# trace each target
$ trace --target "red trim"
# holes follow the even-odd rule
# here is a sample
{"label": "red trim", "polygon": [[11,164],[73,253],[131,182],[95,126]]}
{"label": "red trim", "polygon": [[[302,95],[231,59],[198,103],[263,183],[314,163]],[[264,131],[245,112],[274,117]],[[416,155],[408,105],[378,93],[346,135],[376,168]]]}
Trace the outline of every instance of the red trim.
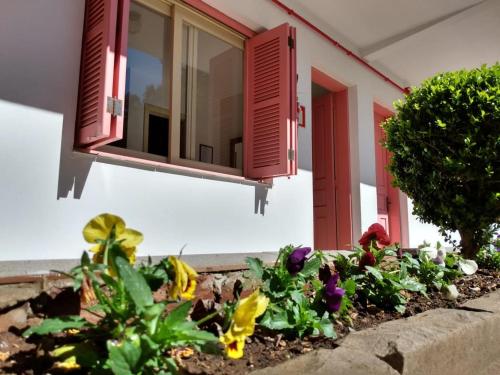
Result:
{"label": "red trim", "polygon": [[[332,147],[334,167],[334,184],[335,196],[335,209],[337,237],[336,238],[337,244],[336,249],[350,249],[352,242],[352,199],[350,171],[349,131],[348,98],[347,87],[338,81],[313,67],[311,70],[311,78],[313,82],[329,90],[331,93],[333,108],[333,129]],[[315,147],[313,143],[313,152],[315,151]]]}
{"label": "red trim", "polygon": [[311,73],[311,80],[315,83],[325,88],[334,93],[343,91],[347,90],[347,86],[343,84],[324,73],[312,66]]}
{"label": "red trim", "polygon": [[387,76],[375,68],[353,52],[344,46],[334,39],[289,7],[285,5],[279,0],[272,0],[273,3],[282,9],[286,12],[291,16],[297,19],[314,31],[319,34],[327,40],[337,48],[372,72],[377,75],[385,81],[392,85],[405,94],[409,94],[409,88],[407,87],[405,88],[398,84]]}
{"label": "red trim", "polygon": [[374,113],[377,113],[386,118],[390,117],[394,115],[394,112],[387,108],[377,103],[374,103]]}
{"label": "red trim", "polygon": [[353,242],[352,231],[352,202],[351,185],[350,162],[349,118],[348,99],[348,91],[346,89],[333,94],[334,102],[334,137],[335,169],[336,201],[337,225],[337,231],[338,249],[349,249]]}
{"label": "red trim", "polygon": [[[408,247],[408,215],[406,207],[401,208],[400,194],[400,190],[392,186],[393,176],[386,170],[387,166],[380,163],[388,162],[391,157],[391,153],[382,146],[380,142],[384,136],[384,130],[380,128],[380,122],[394,115],[392,111],[375,102],[374,105],[375,146],[376,150],[377,198],[380,183],[386,186],[386,198],[390,203],[386,208],[387,212],[384,214],[387,218],[388,231],[392,243],[396,242],[400,243],[402,247]],[[380,209],[377,207],[378,215]]]}
{"label": "red trim", "polygon": [[209,5],[201,0],[183,0],[183,2],[187,4],[201,12],[211,17],[238,32],[249,38],[250,38],[258,34],[251,29],[230,17],[225,14],[217,9]]}

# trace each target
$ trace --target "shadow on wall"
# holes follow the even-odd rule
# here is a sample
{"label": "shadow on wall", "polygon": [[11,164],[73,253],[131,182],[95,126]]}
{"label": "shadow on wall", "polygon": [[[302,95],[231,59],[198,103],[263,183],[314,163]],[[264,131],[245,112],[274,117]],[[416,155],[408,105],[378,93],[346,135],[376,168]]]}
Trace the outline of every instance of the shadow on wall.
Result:
{"label": "shadow on wall", "polygon": [[[63,114],[63,120],[60,154],[59,179],[57,198],[66,197],[72,189],[76,199],[80,197],[93,160],[86,159],[74,159],[72,155],[76,109],[84,8],[84,1],[53,0],[48,7],[46,2],[15,1],[3,2],[0,16],[0,99]],[[27,135],[27,142],[38,142]]]}
{"label": "shadow on wall", "polygon": [[[80,199],[93,163],[97,161],[111,164],[157,171],[162,171],[151,167],[79,153],[73,151],[78,93],[79,74],[84,12],[84,1],[52,0],[49,7],[45,2],[17,1],[2,2],[0,16],[0,99],[61,114],[63,118],[60,151],[58,185],[56,195],[57,199],[66,198]],[[246,181],[243,185],[253,185],[255,190],[254,214],[264,215],[269,186]],[[27,134],[26,143],[40,142],[40,139],[30,139]],[[199,179],[200,176],[184,174]]]}
{"label": "shadow on wall", "polygon": [[255,186],[255,204],[254,213],[257,214],[264,215],[265,213],[265,207],[269,202],[267,201],[268,189],[270,189],[266,186],[257,185],[259,186]]}

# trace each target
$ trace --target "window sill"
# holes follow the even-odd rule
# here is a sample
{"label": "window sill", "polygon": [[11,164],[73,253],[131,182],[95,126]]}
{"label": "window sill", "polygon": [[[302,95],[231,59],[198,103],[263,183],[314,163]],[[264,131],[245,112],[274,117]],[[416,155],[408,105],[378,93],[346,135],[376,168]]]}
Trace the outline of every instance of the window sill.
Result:
{"label": "window sill", "polygon": [[[172,164],[162,161],[156,160],[156,156],[147,154],[151,158],[145,159],[141,157],[112,153],[108,151],[84,149],[75,149],[74,152],[78,154],[91,155],[95,157],[95,161],[115,161],[123,162],[129,166],[141,166],[159,172],[163,172],[221,181],[225,181],[235,183],[254,186],[258,186],[273,187],[272,179],[267,179],[263,181],[259,181],[247,179],[243,176],[195,168],[191,167]],[[163,159],[161,156],[157,159]]]}

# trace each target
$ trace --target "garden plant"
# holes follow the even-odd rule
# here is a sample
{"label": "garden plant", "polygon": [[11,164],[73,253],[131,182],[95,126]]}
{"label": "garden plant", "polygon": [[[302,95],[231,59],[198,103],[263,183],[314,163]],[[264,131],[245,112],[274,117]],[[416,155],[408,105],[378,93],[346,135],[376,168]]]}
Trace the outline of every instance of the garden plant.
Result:
{"label": "garden plant", "polygon": [[[267,265],[257,258],[247,258],[248,267],[259,287],[243,291],[242,284],[235,285],[233,300],[223,301],[215,311],[205,311],[195,319],[192,301],[198,299],[198,273],[178,256],[170,256],[154,264],[149,257],[147,264],[135,265],[137,247],[143,240],[142,234],[127,227],[120,217],[103,213],[91,220],[83,230],[84,239],[93,245],[90,250],[92,258],[84,251],[80,264],[69,273],[80,296],[84,314],[48,318],[24,331],[24,336],[30,338],[51,335],[56,343],[50,353],[53,371],[81,371],[98,374],[176,374],[183,359],[201,353],[225,354],[230,360],[244,357],[249,338],[257,332],[293,340],[320,338],[334,340],[337,336],[336,327],[353,326],[353,310],[375,306],[378,310],[404,314],[407,302],[416,294],[427,298],[430,290],[455,300],[459,292],[453,282],[464,275],[472,275],[478,268],[476,262],[465,259],[458,253],[424,243],[416,256],[401,252],[397,245],[393,245],[381,224],[373,224],[363,235],[354,251],[348,255],[330,254],[305,247],[286,246],[280,250],[274,265]],[[477,259],[489,266],[497,266],[498,259],[497,244],[481,250]],[[166,289],[166,298],[159,299],[155,292]]]}
{"label": "garden plant", "polygon": [[394,177],[394,183],[413,200],[414,212],[422,221],[437,225],[443,232],[458,231],[461,237],[462,255],[472,260],[481,247],[486,245],[490,236],[498,227],[500,214],[500,63],[492,66],[439,74],[425,81],[396,103],[396,113],[383,124],[386,135],[385,145],[392,154],[389,170]]}

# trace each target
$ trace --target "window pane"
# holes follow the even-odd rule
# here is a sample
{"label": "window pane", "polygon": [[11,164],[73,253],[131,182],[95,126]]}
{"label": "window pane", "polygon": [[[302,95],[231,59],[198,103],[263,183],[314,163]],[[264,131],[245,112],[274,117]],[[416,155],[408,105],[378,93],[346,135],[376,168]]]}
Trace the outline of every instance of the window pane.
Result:
{"label": "window pane", "polygon": [[129,19],[127,70],[124,136],[122,140],[114,143],[114,145],[137,151],[141,151],[164,156],[168,156],[168,143],[171,78],[171,21],[170,17],[158,13],[136,3],[131,3]]}
{"label": "window pane", "polygon": [[191,25],[185,24],[183,28],[182,89],[180,157],[229,167],[242,168],[243,98],[243,51]]}

